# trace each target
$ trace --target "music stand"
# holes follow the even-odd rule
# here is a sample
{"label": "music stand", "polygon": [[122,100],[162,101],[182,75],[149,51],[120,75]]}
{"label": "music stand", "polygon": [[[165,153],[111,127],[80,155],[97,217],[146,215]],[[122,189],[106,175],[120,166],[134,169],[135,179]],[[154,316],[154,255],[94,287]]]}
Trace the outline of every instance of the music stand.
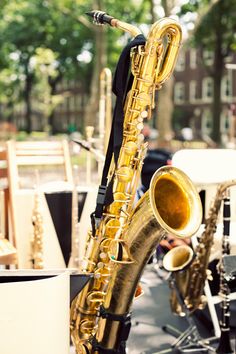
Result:
{"label": "music stand", "polygon": [[185,314],[186,315],[186,319],[189,325],[187,329],[182,333],[170,325],[166,325],[162,327],[163,331],[164,331],[178,338],[172,343],[170,348],[160,351],[153,353],[154,354],[159,354],[172,353],[174,349],[178,349],[178,353],[197,353],[205,351],[206,352],[210,351],[214,351],[214,348],[210,346],[210,343],[218,339],[215,337],[204,339],[201,337],[193,318],[193,317],[186,305],[183,298],[178,289],[173,273],[170,273],[169,277],[170,285],[176,291],[176,295],[179,302],[182,307]]}
{"label": "music stand", "polygon": [[[20,270],[12,270],[10,271],[6,270],[0,271],[0,283],[8,283],[19,282],[39,280],[50,278],[54,276],[58,275],[67,270],[66,269],[62,271],[58,270],[34,270],[32,271],[28,270],[24,271]],[[76,297],[89,281],[94,275],[89,273],[87,274],[82,274],[77,272],[76,270],[72,271],[69,270],[70,276],[70,304],[75,297]]]}
{"label": "music stand", "polygon": [[[1,335],[0,352],[7,354],[14,354],[18,351],[27,354],[35,353],[33,354],[68,354],[70,347],[70,304],[74,297],[79,293],[92,277],[92,274],[79,274],[77,270],[67,269],[61,270],[6,270],[0,271],[0,287],[1,295],[0,310],[1,314],[0,329]],[[14,340],[12,340],[12,334],[14,331]]]}

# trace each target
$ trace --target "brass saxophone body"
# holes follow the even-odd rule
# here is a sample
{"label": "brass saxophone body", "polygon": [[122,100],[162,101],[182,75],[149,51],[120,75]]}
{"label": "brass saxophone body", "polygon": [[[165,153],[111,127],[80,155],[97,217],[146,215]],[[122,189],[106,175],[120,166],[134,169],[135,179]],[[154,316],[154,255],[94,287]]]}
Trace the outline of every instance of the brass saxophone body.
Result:
{"label": "brass saxophone body", "polygon": [[[178,247],[170,250],[164,258],[163,264],[166,269],[174,273],[175,282],[185,304],[190,312],[192,312],[198,309],[203,309],[206,304],[206,298],[204,294],[204,290],[205,282],[207,278],[211,279],[210,271],[208,270],[208,266],[212,247],[214,240],[214,235],[216,230],[218,218],[221,206],[226,190],[230,187],[236,184],[236,180],[231,180],[223,183],[218,186],[214,200],[209,211],[209,215],[205,222],[205,228],[197,245],[194,256],[191,248],[185,245],[185,256],[181,259],[177,260]],[[184,316],[185,314],[184,310],[178,301],[175,289],[172,289],[170,302],[173,313]],[[188,258],[188,262],[186,264],[183,260]]]}
{"label": "brass saxophone body", "polygon": [[[169,166],[165,166],[156,171],[151,181],[149,189],[141,198],[134,210],[126,231],[123,237],[126,241],[130,251],[130,255],[133,261],[129,264],[125,263],[116,264],[113,270],[103,305],[105,312],[117,316],[124,314],[129,312],[141,276],[145,266],[162,238],[169,233],[181,238],[191,237],[197,230],[200,226],[202,213],[201,204],[198,193],[190,180],[183,172],[176,168]],[[120,322],[106,318],[100,318],[98,329],[96,336],[97,341],[101,347],[108,349],[118,348],[118,344],[119,333],[122,332],[122,325]]]}
{"label": "brass saxophone body", "polygon": [[[178,24],[172,19],[166,18],[159,21],[152,26],[145,44],[134,49],[131,58],[131,70],[134,78],[131,89],[125,99],[124,106],[123,138],[117,164],[114,170],[113,179],[113,202],[104,208],[101,220],[96,229],[95,235],[89,232],[86,253],[82,268],[83,272],[94,273],[94,278],[80,293],[74,300],[71,307],[71,334],[77,353],[102,353],[98,347],[101,346],[110,349],[116,348],[121,326],[119,321],[99,317],[99,312],[103,308],[109,309],[115,316],[128,311],[138,284],[143,268],[166,230],[170,230],[182,237],[190,237],[200,226],[201,203],[198,194],[186,176],[174,168],[164,169],[153,178],[153,187],[151,191],[146,193],[134,209],[134,200],[147,147],[143,140],[142,130],[144,118],[148,117],[153,105],[155,89],[160,89],[163,82],[168,79],[174,67],[177,57],[181,40],[181,30]],[[129,32],[135,36],[141,33],[135,27],[115,19],[101,12],[95,12],[94,18],[101,18],[112,26],[117,27]],[[172,210],[174,200],[171,192],[177,192],[180,199]],[[193,205],[197,216],[193,223],[191,210]],[[163,46],[164,38],[168,38],[167,48]],[[178,177],[183,183],[183,187],[178,181]],[[168,208],[165,201],[166,196],[168,200]],[[100,344],[94,346],[93,341]]]}

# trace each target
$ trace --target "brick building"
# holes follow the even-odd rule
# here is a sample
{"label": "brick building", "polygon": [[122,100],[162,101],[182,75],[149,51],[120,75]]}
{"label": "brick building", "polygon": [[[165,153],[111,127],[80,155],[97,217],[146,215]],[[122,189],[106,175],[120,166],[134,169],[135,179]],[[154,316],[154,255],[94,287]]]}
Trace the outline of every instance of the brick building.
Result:
{"label": "brick building", "polygon": [[[195,138],[199,138],[210,135],[212,130],[212,113],[213,91],[214,87],[213,83],[213,79],[210,75],[209,70],[213,63],[213,54],[210,50],[204,51],[200,49],[190,48],[183,48],[178,59],[174,75],[175,79],[174,92],[174,128],[177,130],[184,127],[192,127]],[[221,85],[221,113],[220,130],[226,140],[233,134],[235,136],[235,129],[236,93],[236,53],[233,53],[225,59],[225,67]]]}

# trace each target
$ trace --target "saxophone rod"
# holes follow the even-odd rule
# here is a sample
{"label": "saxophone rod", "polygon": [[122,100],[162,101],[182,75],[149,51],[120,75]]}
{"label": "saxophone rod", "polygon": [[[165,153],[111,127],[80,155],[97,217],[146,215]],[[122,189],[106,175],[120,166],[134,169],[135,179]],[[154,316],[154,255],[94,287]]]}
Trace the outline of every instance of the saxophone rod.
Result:
{"label": "saxophone rod", "polygon": [[87,15],[93,18],[94,23],[98,25],[108,24],[112,27],[116,27],[126,32],[128,32],[134,37],[143,33],[135,26],[121,21],[109,15],[105,12],[99,10],[96,10],[92,11],[86,12],[86,16]]}

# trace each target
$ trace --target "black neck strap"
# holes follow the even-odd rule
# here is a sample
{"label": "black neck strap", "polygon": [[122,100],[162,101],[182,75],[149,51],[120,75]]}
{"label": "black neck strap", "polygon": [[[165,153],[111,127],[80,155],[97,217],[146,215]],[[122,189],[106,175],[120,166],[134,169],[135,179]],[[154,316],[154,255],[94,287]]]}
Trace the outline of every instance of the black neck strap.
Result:
{"label": "black neck strap", "polygon": [[114,77],[112,90],[116,97],[116,102],[114,110],[111,131],[103,171],[101,183],[98,192],[95,212],[91,215],[92,227],[94,232],[102,216],[104,205],[108,205],[112,203],[113,199],[112,187],[113,185],[113,177],[107,187],[108,175],[113,155],[115,163],[117,163],[123,138],[123,128],[124,116],[123,105],[127,93],[130,89],[133,81],[133,74],[129,75],[130,67],[130,52],[133,47],[145,44],[145,37],[142,35],[138,35],[129,43],[125,47],[122,52],[117,65]]}

